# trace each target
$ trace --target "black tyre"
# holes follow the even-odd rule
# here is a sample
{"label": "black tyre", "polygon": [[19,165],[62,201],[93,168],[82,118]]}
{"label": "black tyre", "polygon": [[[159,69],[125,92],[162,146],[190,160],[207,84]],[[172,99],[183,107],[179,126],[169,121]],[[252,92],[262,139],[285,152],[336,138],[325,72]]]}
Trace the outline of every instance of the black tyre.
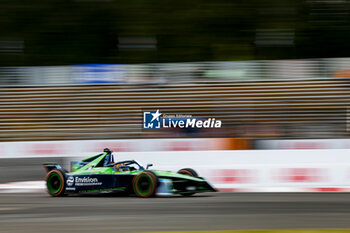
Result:
{"label": "black tyre", "polygon": [[50,195],[54,197],[63,196],[64,194],[66,183],[65,172],[59,169],[54,169],[47,174],[46,178],[46,182],[47,190]]}
{"label": "black tyre", "polygon": [[184,168],[180,170],[176,173],[192,176],[195,177],[199,177],[197,173],[197,171],[196,173],[193,169],[189,168]]}
{"label": "black tyre", "polygon": [[[195,177],[199,177],[197,173],[197,171],[196,173],[193,169],[189,168],[184,168],[180,170],[177,173],[190,176]],[[181,193],[181,195],[186,196],[191,196],[195,194],[196,193],[189,192],[187,193]]]}
{"label": "black tyre", "polygon": [[153,172],[149,171],[144,171],[136,176],[133,181],[133,187],[134,191],[137,196],[146,198],[147,197],[151,197],[155,195],[157,189],[158,183],[158,178]]}

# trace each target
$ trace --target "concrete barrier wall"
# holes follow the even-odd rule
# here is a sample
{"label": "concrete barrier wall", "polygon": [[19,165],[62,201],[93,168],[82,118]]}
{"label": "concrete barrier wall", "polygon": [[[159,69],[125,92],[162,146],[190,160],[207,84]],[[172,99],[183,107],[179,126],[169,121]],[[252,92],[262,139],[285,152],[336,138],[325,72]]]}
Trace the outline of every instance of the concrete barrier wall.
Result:
{"label": "concrete barrier wall", "polygon": [[257,149],[350,149],[350,139],[280,139],[272,140],[266,139],[268,140],[255,140],[254,144],[254,148]]}
{"label": "concrete barrier wall", "polygon": [[188,167],[195,169],[199,174],[207,179],[217,188],[222,189],[248,191],[295,191],[324,188],[345,188],[350,185],[350,150],[345,149],[341,150],[262,150],[228,151],[193,151],[171,152],[131,152],[117,153],[115,160],[135,159],[143,164],[154,163],[153,169],[163,169],[175,171]]}
{"label": "concrete barrier wall", "polygon": [[[350,149],[317,149],[311,150],[307,149],[289,150],[224,150],[232,147],[232,139],[169,139],[157,140],[150,140],[67,141],[33,142],[6,142],[0,143],[0,158],[11,158],[11,164],[15,164],[13,170],[18,170],[18,160],[27,169],[26,176],[30,175],[30,171],[35,169],[42,170],[41,164],[27,164],[26,160],[19,158],[55,157],[67,157],[63,162],[64,167],[73,159],[79,160],[99,152],[105,147],[109,147],[116,152],[115,161],[134,159],[145,165],[149,163],[154,164],[153,169],[168,170],[176,171],[180,169],[189,167],[195,169],[199,174],[207,179],[217,188],[228,191],[304,191],[333,190],[350,191]],[[1,159],[0,164],[9,169],[3,162],[7,159]],[[41,175],[37,175],[31,179],[42,179]],[[15,181],[27,180],[17,176]]]}

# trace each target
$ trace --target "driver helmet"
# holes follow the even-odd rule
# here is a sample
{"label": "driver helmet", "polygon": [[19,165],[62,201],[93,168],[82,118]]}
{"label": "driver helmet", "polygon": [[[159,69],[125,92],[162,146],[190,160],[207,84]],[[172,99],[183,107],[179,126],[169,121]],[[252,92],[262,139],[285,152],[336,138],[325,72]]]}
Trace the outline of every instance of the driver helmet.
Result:
{"label": "driver helmet", "polygon": [[129,167],[123,163],[118,164],[116,166],[116,170],[119,171],[129,171]]}
{"label": "driver helmet", "polygon": [[119,170],[120,166],[124,166],[124,164],[122,163],[118,163],[120,164],[116,164],[115,166],[117,170]]}

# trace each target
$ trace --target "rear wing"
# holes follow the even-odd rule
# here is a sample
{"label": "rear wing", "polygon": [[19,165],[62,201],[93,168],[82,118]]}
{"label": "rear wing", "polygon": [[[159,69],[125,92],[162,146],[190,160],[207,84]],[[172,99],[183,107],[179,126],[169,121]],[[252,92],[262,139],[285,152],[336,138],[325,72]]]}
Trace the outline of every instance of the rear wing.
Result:
{"label": "rear wing", "polygon": [[62,169],[62,168],[59,164],[55,163],[43,163],[42,165],[46,171],[47,173],[54,169]]}

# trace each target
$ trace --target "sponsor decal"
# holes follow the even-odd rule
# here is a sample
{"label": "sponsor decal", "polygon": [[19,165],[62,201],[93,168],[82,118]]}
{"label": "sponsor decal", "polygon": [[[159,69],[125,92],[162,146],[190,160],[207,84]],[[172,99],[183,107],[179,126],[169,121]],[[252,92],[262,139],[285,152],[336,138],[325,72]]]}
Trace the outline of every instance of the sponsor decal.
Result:
{"label": "sponsor decal", "polygon": [[310,182],[320,182],[324,181],[327,174],[326,173],[325,169],[319,168],[283,168],[285,169],[280,169],[279,177],[278,177],[280,181],[285,182],[297,183]]}
{"label": "sponsor decal", "polygon": [[212,171],[213,182],[215,183],[222,184],[242,184],[255,183],[257,178],[256,170],[252,169],[216,169]]}
{"label": "sponsor decal", "polygon": [[102,185],[102,182],[99,182],[98,178],[86,177],[75,177],[74,183],[75,181],[75,186],[89,186],[98,185]]}
{"label": "sponsor decal", "polygon": [[68,177],[66,182],[68,186],[73,186],[74,182],[74,177],[70,176],[71,177]]}
{"label": "sponsor decal", "polygon": [[221,120],[218,120],[214,118],[201,119],[193,117],[192,115],[184,114],[163,114],[158,110],[154,112],[149,111],[147,112],[143,112],[143,129],[149,129],[172,128],[221,128],[222,124]]}

